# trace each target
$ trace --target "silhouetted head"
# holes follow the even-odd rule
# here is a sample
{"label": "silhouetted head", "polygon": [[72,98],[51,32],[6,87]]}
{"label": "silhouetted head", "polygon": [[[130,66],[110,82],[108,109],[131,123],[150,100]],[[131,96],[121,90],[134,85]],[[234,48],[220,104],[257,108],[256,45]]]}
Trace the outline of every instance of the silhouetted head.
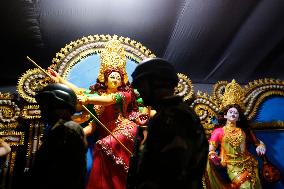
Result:
{"label": "silhouetted head", "polygon": [[167,82],[174,88],[178,83],[178,77],[175,69],[174,66],[167,61],[161,58],[148,58],[150,59],[146,59],[139,64],[131,75],[133,79],[132,85],[133,85],[135,89],[137,85],[140,81],[144,80],[148,80],[155,79],[162,80]]}
{"label": "silhouetted head", "polygon": [[167,61],[163,59],[159,58],[150,58],[141,62],[136,68],[132,74],[133,81],[132,86],[138,90],[146,106],[147,105],[152,105],[156,103],[161,99],[167,96],[173,95],[174,89],[177,85],[179,80],[175,69],[173,65],[172,65]]}
{"label": "silhouetted head", "polygon": [[77,97],[74,91],[65,85],[63,84],[56,83],[54,84],[49,84],[46,86],[36,94],[35,98],[40,107],[41,113],[43,119],[50,119],[54,117],[60,118],[61,117],[63,118],[74,113],[76,109]]}

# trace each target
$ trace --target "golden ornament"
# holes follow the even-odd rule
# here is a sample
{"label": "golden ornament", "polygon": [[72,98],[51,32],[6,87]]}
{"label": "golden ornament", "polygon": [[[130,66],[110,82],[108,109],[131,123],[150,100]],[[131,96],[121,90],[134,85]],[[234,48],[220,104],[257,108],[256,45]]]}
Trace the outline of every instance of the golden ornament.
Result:
{"label": "golden ornament", "polygon": [[98,76],[98,80],[101,82],[105,82],[104,73],[108,70],[116,70],[123,74],[124,78],[124,84],[127,84],[128,82],[128,77],[126,71],[126,58],[125,51],[120,41],[118,40],[111,40],[107,42],[106,43],[105,47],[102,51],[100,55],[101,66],[100,67]]}
{"label": "golden ornament", "polygon": [[225,88],[225,91],[222,97],[222,105],[221,103],[222,108],[223,108],[230,105],[237,105],[244,110],[245,110],[244,97],[244,91],[240,85],[233,79],[231,83],[227,84]]}

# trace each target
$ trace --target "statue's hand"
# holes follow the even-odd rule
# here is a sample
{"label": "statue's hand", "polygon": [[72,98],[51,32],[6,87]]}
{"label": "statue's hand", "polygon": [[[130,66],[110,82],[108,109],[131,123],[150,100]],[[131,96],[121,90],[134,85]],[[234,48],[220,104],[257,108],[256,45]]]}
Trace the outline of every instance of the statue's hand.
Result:
{"label": "statue's hand", "polygon": [[88,97],[85,95],[77,95],[77,100],[78,98],[79,103],[83,105],[88,104]]}
{"label": "statue's hand", "polygon": [[256,148],[256,152],[258,155],[259,156],[263,156],[266,152],[266,148],[263,142],[261,140],[260,143]]}
{"label": "statue's hand", "polygon": [[51,77],[52,80],[53,78],[54,82],[59,83],[60,82],[60,78],[61,78],[59,74],[54,70],[50,68],[48,68],[48,72]]}
{"label": "statue's hand", "polygon": [[138,120],[137,121],[139,125],[146,125],[146,124],[149,120],[149,115],[145,114],[142,114],[138,116]]}
{"label": "statue's hand", "polygon": [[77,122],[77,123],[81,124],[85,122],[90,119],[90,114],[87,114],[83,112],[82,112],[78,114],[75,114],[71,117],[73,121]]}
{"label": "statue's hand", "polygon": [[213,154],[209,155],[209,160],[216,166],[221,166],[221,158],[219,157],[218,156],[216,153],[211,153]]}

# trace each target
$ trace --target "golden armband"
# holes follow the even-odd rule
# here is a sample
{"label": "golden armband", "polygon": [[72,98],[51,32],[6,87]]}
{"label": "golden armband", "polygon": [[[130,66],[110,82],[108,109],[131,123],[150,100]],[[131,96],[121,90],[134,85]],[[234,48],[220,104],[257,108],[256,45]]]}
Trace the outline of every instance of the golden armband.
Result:
{"label": "golden armband", "polygon": [[215,147],[216,148],[218,146],[216,142],[214,141],[209,141],[209,145],[211,145]]}

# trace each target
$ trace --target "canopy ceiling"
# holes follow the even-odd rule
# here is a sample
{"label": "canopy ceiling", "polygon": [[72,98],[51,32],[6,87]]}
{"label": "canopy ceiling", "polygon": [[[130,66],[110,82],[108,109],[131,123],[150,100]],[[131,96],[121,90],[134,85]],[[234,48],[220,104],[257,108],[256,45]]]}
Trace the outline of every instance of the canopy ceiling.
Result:
{"label": "canopy ceiling", "polygon": [[2,49],[0,54],[1,58],[1,65],[0,82],[1,86],[10,85],[16,85],[18,78],[27,70],[34,67],[26,59],[27,54],[45,68],[50,65],[52,59],[59,50],[67,44],[85,36],[97,34],[115,34],[133,39],[140,42],[158,56],[167,59],[176,66],[177,70],[189,76],[194,83],[214,83],[220,80],[230,80],[234,78],[241,83],[246,83],[258,78],[269,77],[284,79],[284,0],[252,0],[248,1],[240,0],[137,0],[122,0],[118,1],[110,0],[2,0],[1,5],[1,35]]}

